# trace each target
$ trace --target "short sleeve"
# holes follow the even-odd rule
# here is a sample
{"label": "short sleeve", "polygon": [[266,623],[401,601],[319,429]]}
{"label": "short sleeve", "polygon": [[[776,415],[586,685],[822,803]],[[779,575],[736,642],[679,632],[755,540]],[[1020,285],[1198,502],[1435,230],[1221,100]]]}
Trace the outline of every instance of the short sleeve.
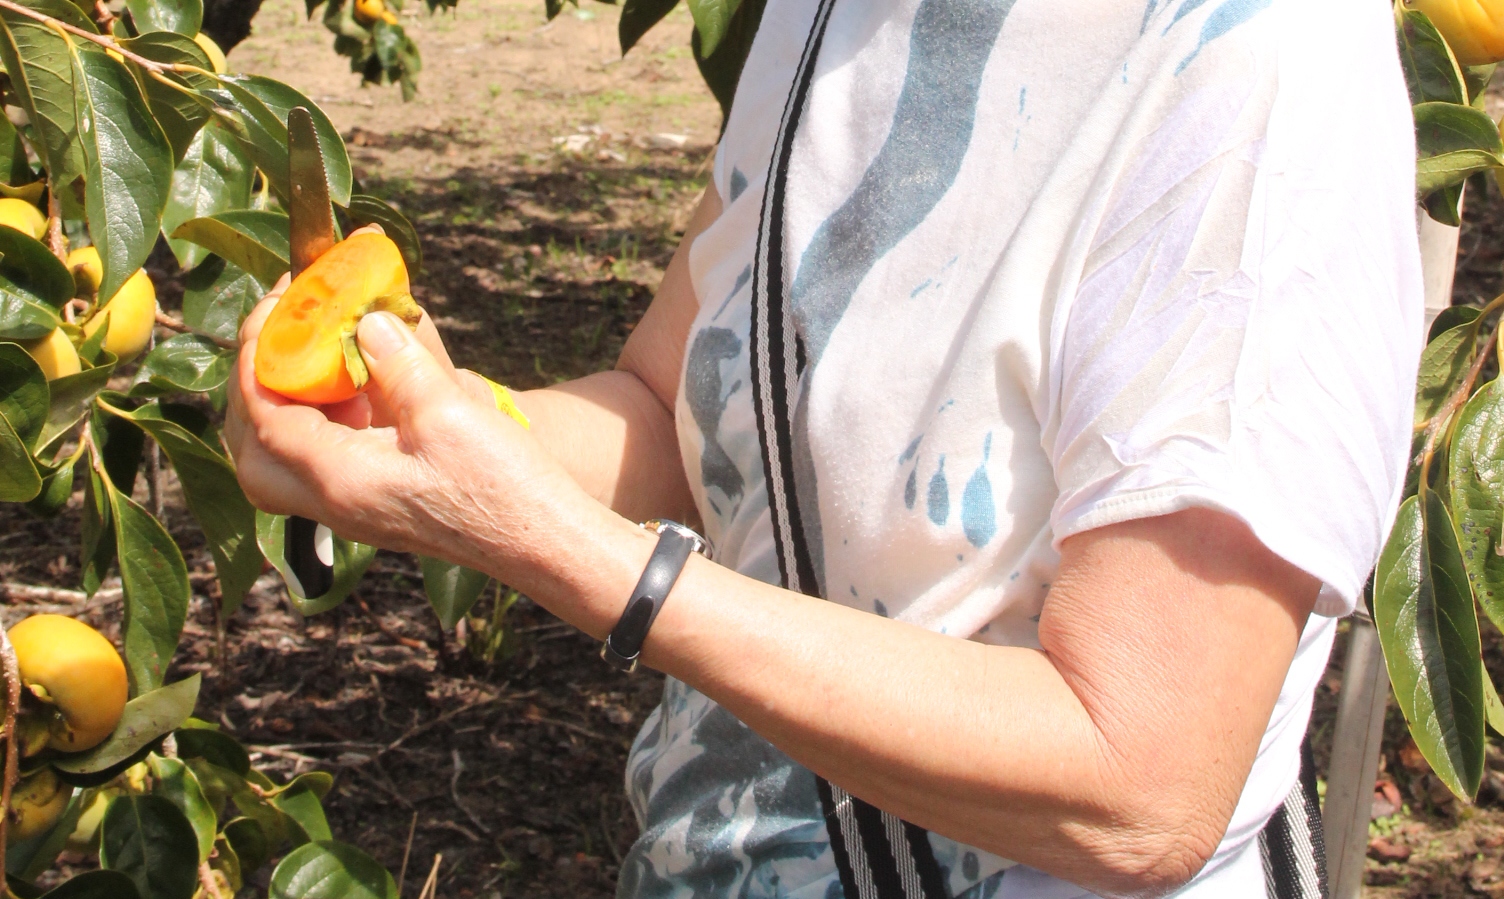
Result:
{"label": "short sleeve", "polygon": [[[1092,528],[1201,505],[1241,518],[1270,550],[1324,582],[1317,614],[1342,615],[1354,608],[1397,509],[1410,440],[1415,372],[1422,343],[1422,290],[1413,195],[1414,147],[1410,113],[1386,10],[1374,4],[1335,3],[1305,10],[1301,23],[1249,32],[1248,41],[1278,40],[1271,50],[1230,42],[1208,48],[1193,78],[1127,148],[1113,182],[1105,186],[1082,277],[1052,323],[1051,395],[1058,424],[1050,451],[1060,494],[1051,516],[1056,541]],[[1334,100],[1335,85],[1357,86]]]}

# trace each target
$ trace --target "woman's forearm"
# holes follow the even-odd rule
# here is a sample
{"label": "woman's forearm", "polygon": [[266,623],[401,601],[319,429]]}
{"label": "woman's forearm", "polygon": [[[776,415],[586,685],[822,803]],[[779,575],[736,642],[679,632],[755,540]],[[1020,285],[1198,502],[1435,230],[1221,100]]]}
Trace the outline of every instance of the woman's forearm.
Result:
{"label": "woman's forearm", "polygon": [[[697,687],[796,760],[871,803],[961,842],[989,850],[1109,895],[1168,890],[1191,877],[1216,849],[1276,698],[1300,628],[1277,611],[1272,616],[1251,593],[1166,596],[1167,607],[1246,603],[1260,605],[1259,614],[1222,626],[1212,621],[1199,632],[1143,621],[1144,633],[1165,632],[1163,643],[1135,631],[1130,617],[1115,638],[1135,647],[1137,656],[1103,689],[1047,652],[974,644],[760,583],[696,557],[687,565],[646,642],[644,662]],[[535,560],[544,560],[521,589],[599,639],[617,618],[650,552],[654,538],[613,517],[580,510],[551,539],[540,533]],[[1202,670],[1185,671],[1161,661],[1167,654],[1195,654],[1212,645]],[[1272,632],[1254,643],[1251,656],[1222,651],[1220,640],[1250,642],[1250,627]],[[1201,679],[1231,681],[1235,691],[1204,690]],[[1109,627],[1121,616],[1103,613]]]}
{"label": "woman's forearm", "polygon": [[531,419],[533,435],[573,477],[585,492],[620,515],[635,522],[660,516],[691,523],[697,515],[683,468],[671,412],[635,373],[620,370],[599,373],[544,389],[515,393],[517,404]]}

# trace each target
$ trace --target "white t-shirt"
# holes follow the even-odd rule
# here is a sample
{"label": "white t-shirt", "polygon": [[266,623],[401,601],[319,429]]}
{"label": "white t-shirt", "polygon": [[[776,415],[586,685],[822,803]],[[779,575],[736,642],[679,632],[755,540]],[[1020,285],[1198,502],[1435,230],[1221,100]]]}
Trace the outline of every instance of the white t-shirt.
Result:
{"label": "white t-shirt", "polygon": [[[1412,123],[1387,6],[1362,0],[835,0],[816,59],[810,96],[792,145],[784,199],[788,293],[808,366],[798,387],[797,488],[823,595],[832,601],[979,642],[1032,647],[1062,538],[1105,525],[1202,505],[1241,518],[1267,547],[1325,584],[1226,835],[1212,861],[1180,895],[1197,899],[1264,897],[1256,834],[1295,785],[1313,690],[1328,658],[1334,622],[1357,602],[1398,503],[1421,337],[1422,296],[1414,213]],[[750,283],[773,151],[818,0],[769,0],[717,156],[713,178],[725,211],[692,245],[689,268],[701,308],[690,337],[676,417],[686,468],[719,563],[768,582],[780,581],[750,377]],[[644,832],[622,866],[621,897],[840,897],[840,889],[812,776],[695,690],[670,679],[663,703],[638,736],[626,777]],[[932,833],[931,843],[953,896],[1035,899],[1084,896],[1081,889]]]}

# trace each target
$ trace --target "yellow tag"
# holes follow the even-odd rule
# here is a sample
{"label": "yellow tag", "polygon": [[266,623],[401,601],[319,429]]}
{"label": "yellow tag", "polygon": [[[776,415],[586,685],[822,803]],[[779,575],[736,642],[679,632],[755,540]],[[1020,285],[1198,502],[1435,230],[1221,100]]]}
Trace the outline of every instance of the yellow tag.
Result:
{"label": "yellow tag", "polygon": [[530,421],[515,403],[508,388],[489,379],[481,376],[490,388],[494,398],[496,408],[506,414],[519,424],[526,429],[530,429]]}

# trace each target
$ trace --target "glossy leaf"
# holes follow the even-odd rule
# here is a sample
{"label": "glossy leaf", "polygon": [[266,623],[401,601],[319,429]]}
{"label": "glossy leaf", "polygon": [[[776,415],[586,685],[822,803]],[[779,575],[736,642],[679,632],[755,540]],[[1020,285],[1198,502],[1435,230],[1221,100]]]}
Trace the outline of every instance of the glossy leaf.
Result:
{"label": "glossy leaf", "polygon": [[[172,149],[174,163],[181,162],[197,134],[211,118],[211,107],[185,83],[182,77],[166,72],[160,78],[152,77],[141,68],[132,65],[132,70],[152,112],[160,125]],[[189,36],[163,31],[154,31],[141,36],[120,41],[130,51],[151,60],[171,65],[194,66],[207,71],[212,69],[212,64],[205,53]]]}
{"label": "glossy leaf", "polygon": [[59,310],[75,293],[73,278],[64,265],[42,243],[10,227],[0,225],[0,339],[34,339],[47,335],[60,324]]}
{"label": "glossy leaf", "polygon": [[285,213],[254,210],[235,210],[190,220],[174,228],[171,237],[196,244],[237,266],[265,284],[272,284],[289,269],[290,254],[287,217]]}
{"label": "glossy leaf", "polygon": [[1463,185],[1459,184],[1435,191],[1423,197],[1422,206],[1430,217],[1440,223],[1453,227],[1461,226],[1461,204]]}
{"label": "glossy leaf", "polygon": [[1424,490],[1401,505],[1396,523],[1383,550],[1375,575],[1374,616],[1394,692],[1418,747],[1440,779],[1458,796],[1474,797],[1480,782],[1484,757],[1484,711],[1480,636],[1457,534],[1441,498],[1434,491]]}
{"label": "glossy leaf", "polygon": [[177,647],[185,621],[190,595],[186,564],[178,547],[161,523],[133,500],[116,490],[110,490],[110,500],[116,535],[116,547],[125,597],[122,630],[125,659],[133,693],[138,695],[160,686]]}
{"label": "glossy leaf", "polygon": [[[114,522],[108,498],[109,489],[96,465],[92,464],[92,453],[86,466],[88,476],[84,480],[85,494],[80,524],[82,580],[83,592],[92,597],[99,588],[115,558]],[[0,466],[0,473],[6,469]]]}
{"label": "glossy leaf", "polygon": [[1486,613],[1496,623],[1504,623],[1504,555],[1499,554],[1504,545],[1504,459],[1504,384],[1495,379],[1479,390],[1461,411],[1454,427],[1448,470],[1450,495],[1463,558],[1473,592]]}
{"label": "glossy leaf", "polygon": [[41,518],[52,518],[64,510],[72,495],[75,479],[76,456],[66,459],[51,472],[43,474],[41,491],[25,505],[28,511]]}
{"label": "glossy leaf", "polygon": [[621,51],[624,55],[653,27],[659,22],[678,4],[679,0],[627,0],[623,5],[618,25],[618,34]]}
{"label": "glossy leaf", "polygon": [[[145,437],[139,430],[128,423],[106,414],[96,406],[92,412],[90,421],[91,437],[102,461],[105,475],[116,490],[128,496],[132,495],[140,467],[144,459]],[[116,393],[106,391],[101,393],[101,399],[114,400],[116,404],[131,407],[135,405]]]}
{"label": "glossy leaf", "polygon": [[206,728],[182,728],[176,734],[179,757],[187,759],[200,758],[240,776],[244,776],[250,769],[250,758],[243,746],[231,736],[220,731]]}
{"label": "glossy leaf", "polygon": [[1470,324],[1478,318],[1481,312],[1480,308],[1473,306],[1450,306],[1440,312],[1432,322],[1428,330],[1427,343],[1452,328],[1465,324]]}
{"label": "glossy leaf", "polygon": [[453,628],[473,606],[490,582],[490,576],[453,563],[426,557],[420,557],[425,592],[444,629]]}
{"label": "glossy leaf", "polygon": [[162,223],[163,234],[169,236],[169,244],[180,265],[191,270],[205,260],[211,251],[191,241],[170,237],[178,227],[189,221],[250,206],[254,167],[240,144],[219,124],[211,121],[194,136],[174,173],[171,192]]}
{"label": "glossy leaf", "polygon": [[411,274],[415,274],[422,268],[422,252],[418,233],[409,220],[394,208],[378,198],[367,195],[358,194],[353,196],[346,211],[353,225],[357,227],[373,224],[380,225],[386,235],[396,243]]}
{"label": "glossy leaf", "polygon": [[120,871],[106,870],[94,870],[77,875],[42,895],[40,899],[141,899],[135,881],[128,875]]}
{"label": "glossy leaf", "polygon": [[0,115],[0,184],[8,188],[13,185],[27,185],[36,179],[28,158],[25,145],[18,130],[6,117]]}
{"label": "glossy leaf", "polygon": [[90,236],[100,255],[103,272],[98,293],[106,302],[145,261],[156,240],[168,196],[174,167],[172,149],[128,68],[98,49],[88,49],[70,40],[79,139],[86,161],[85,200]]}
{"label": "glossy leaf", "polygon": [[307,841],[314,842],[332,839],[332,834],[322,807],[319,793],[305,784],[295,784],[273,798],[271,803],[295,822],[301,830]]}
{"label": "glossy leaf", "polygon": [[269,288],[238,267],[227,263],[218,256],[209,258],[187,276],[183,303],[184,321],[195,328],[225,339],[236,338],[242,320],[266,294]]}
{"label": "glossy leaf", "polygon": [[169,800],[182,812],[192,827],[197,837],[200,863],[208,861],[218,829],[216,812],[207,800],[193,772],[179,759],[153,755],[148,758],[148,766],[158,782],[152,794]]}
{"label": "glossy leaf", "polygon": [[46,378],[39,365],[19,346],[13,343],[0,343],[0,413],[10,424],[24,445],[34,450],[39,446],[38,440],[46,423],[49,407],[49,393]]}
{"label": "glossy leaf", "polygon": [[174,418],[174,407],[149,404],[132,412],[105,405],[105,410],[130,420],[153,438],[167,456],[177,474],[189,509],[200,526],[214,559],[223,597],[220,612],[221,620],[227,619],[238,607],[261,571],[262,557],[254,539],[256,522],[255,511],[239,486],[232,464],[222,453]]}
{"label": "glossy leaf", "polygon": [[122,795],[112,800],[105,814],[101,827],[100,862],[102,866],[128,875],[141,895],[157,899],[192,899],[198,883],[198,863],[197,840],[191,825],[179,808],[167,799],[150,795]]}
{"label": "glossy leaf", "polygon": [[226,823],[223,830],[225,838],[241,863],[242,872],[250,872],[260,868],[270,857],[272,849],[260,824],[254,819],[246,817],[238,817]]}
{"label": "glossy leaf", "polygon": [[1496,154],[1481,150],[1468,149],[1448,152],[1417,159],[1416,188],[1418,194],[1424,195],[1463,183],[1470,175],[1504,165],[1504,161]]}
{"label": "glossy leaf", "polygon": [[700,73],[721,107],[724,118],[728,113],[744,63],[762,16],[766,0],[741,0],[727,24],[725,34],[713,49],[707,49],[698,26],[692,36],[691,44]]}
{"label": "glossy leaf", "polygon": [[1484,694],[1485,715],[1488,727],[1497,735],[1504,736],[1504,704],[1499,695],[1485,666],[1482,675]]}
{"label": "glossy leaf", "polygon": [[145,358],[138,369],[130,395],[137,397],[152,397],[175,393],[203,393],[217,388],[226,383],[233,369],[236,352],[220,347],[207,337],[191,334],[178,334],[158,344]]}
{"label": "glossy leaf", "polygon": [[713,54],[730,28],[733,17],[742,0],[685,0],[695,23],[695,32],[698,38],[701,53],[705,56]]}
{"label": "glossy leaf", "polygon": [[[37,143],[46,165],[53,189],[62,192],[87,170],[78,132],[73,85],[73,73],[68,42],[59,32],[38,21],[8,10],[0,10],[0,60],[38,138]],[[85,31],[97,32],[97,28],[78,6],[66,0],[28,0],[27,6]]]}
{"label": "glossy leaf", "polygon": [[107,770],[131,758],[163,736],[179,728],[192,714],[201,686],[201,675],[195,674],[187,678],[152,690],[128,701],[115,731],[103,744],[87,752],[59,758],[53,762],[54,767],[67,773],[88,774]]}
{"label": "glossy leaf", "polygon": [[[313,615],[332,609],[349,596],[375,557],[375,548],[336,537],[334,539],[334,579],[332,587],[325,595],[311,600],[300,597],[291,588],[288,596],[303,615]],[[278,571],[288,584],[296,581],[291,577],[283,551],[285,516],[276,516],[257,511],[257,541],[264,556]]]}
{"label": "glossy leaf", "polygon": [[1423,352],[1417,377],[1417,392],[1413,423],[1419,425],[1433,417],[1441,408],[1467,371],[1474,358],[1476,333],[1470,324],[1459,324],[1429,342]]}
{"label": "glossy leaf", "polygon": [[106,386],[114,368],[113,364],[82,371],[76,374],[57,379],[48,383],[51,398],[48,418],[37,441],[38,446],[46,447],[67,433],[87,415],[96,396]]}
{"label": "glossy leaf", "polygon": [[347,150],[337,129],[324,113],[307,97],[285,84],[261,76],[233,75],[222,79],[243,115],[249,134],[251,156],[278,193],[284,197],[288,195],[287,136],[286,122],[290,109],[300,106],[307,107],[312,115],[327,173],[331,202],[346,207],[351,199],[353,177]]}
{"label": "glossy leaf", "polygon": [[27,444],[4,417],[0,415],[0,502],[27,502],[38,496],[42,488],[42,477],[33,460],[31,451]]}
{"label": "glossy leaf", "polygon": [[1425,14],[1417,10],[1400,9],[1397,23],[1397,32],[1400,54],[1412,105],[1432,101],[1466,104],[1469,100],[1463,72],[1442,36]]}
{"label": "glossy leaf", "polygon": [[270,899],[397,899],[397,886],[391,875],[380,864],[355,847],[332,841],[306,844],[290,853],[280,862],[271,876]]}
{"label": "glossy leaf", "polygon": [[204,12],[202,0],[127,0],[127,7],[131,14],[132,21],[138,32],[173,32],[190,37],[198,33],[202,24]]}

